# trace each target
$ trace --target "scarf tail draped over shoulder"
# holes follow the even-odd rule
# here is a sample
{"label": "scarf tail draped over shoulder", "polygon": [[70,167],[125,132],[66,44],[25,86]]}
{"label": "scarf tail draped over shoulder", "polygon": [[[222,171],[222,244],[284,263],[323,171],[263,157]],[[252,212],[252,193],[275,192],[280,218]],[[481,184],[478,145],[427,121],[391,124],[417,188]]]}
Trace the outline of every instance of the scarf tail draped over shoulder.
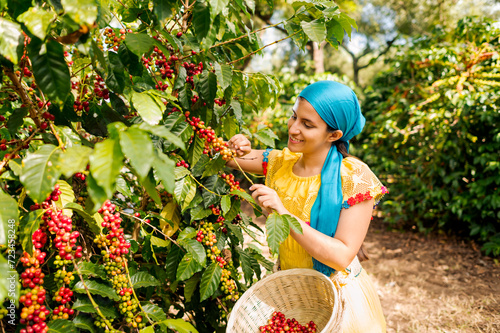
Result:
{"label": "scarf tail draped over shoulder", "polygon": [[[356,95],[352,89],[340,83],[332,81],[319,81],[308,86],[298,95],[307,100],[326,123],[335,130],[341,130],[343,135],[340,140],[346,143],[347,151],[349,151],[349,140],[363,130],[365,119],[361,112],[360,106]],[[332,145],[323,166],[321,173],[321,185],[316,199],[311,211],[311,227],[329,236],[334,237],[337,227],[343,202],[341,174],[340,172],[343,156],[337,149],[336,145]],[[329,276],[336,270],[313,258],[314,269]]]}

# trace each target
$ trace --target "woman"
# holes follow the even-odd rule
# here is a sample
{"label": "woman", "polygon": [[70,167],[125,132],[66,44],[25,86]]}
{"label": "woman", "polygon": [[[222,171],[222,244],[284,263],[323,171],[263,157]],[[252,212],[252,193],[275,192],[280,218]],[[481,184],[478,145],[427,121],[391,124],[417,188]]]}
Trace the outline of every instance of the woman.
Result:
{"label": "woman", "polygon": [[[250,187],[253,197],[260,206],[269,212],[275,211],[280,214],[289,214],[295,216],[301,224],[303,233],[299,234],[291,230],[290,235],[280,247],[280,269],[303,268],[313,268],[331,277],[338,288],[342,288],[346,303],[342,332],[386,332],[386,326],[379,299],[372,283],[365,271],[361,267],[357,255],[360,250],[368,229],[374,206],[387,191],[366,164],[348,154],[349,140],[361,132],[365,122],[355,93],[345,85],[331,81],[319,81],[305,88],[300,94],[288,123],[289,136],[288,147],[283,150],[252,150],[250,140],[239,134],[230,139],[229,146],[236,151],[238,164],[245,171],[267,175],[265,185],[257,184]],[[228,166],[237,168],[235,161],[229,161]]]}

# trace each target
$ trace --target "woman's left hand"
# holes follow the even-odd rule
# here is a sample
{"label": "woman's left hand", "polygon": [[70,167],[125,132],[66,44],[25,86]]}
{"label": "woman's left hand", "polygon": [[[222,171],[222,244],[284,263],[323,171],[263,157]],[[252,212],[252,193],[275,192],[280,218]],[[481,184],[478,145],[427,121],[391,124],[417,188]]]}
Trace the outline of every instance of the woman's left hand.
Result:
{"label": "woman's left hand", "polygon": [[290,214],[283,204],[276,191],[264,185],[260,184],[253,184],[249,189],[253,191],[252,196],[259,205],[260,206],[265,209],[271,214],[274,210],[279,214]]}

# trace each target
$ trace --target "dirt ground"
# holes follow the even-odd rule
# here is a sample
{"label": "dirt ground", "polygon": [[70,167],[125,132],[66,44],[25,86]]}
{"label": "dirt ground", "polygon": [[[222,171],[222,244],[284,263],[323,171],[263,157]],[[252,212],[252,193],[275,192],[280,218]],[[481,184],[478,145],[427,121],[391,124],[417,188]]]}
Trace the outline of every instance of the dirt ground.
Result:
{"label": "dirt ground", "polygon": [[[390,231],[382,221],[376,219],[372,223],[365,243],[370,259],[362,264],[372,279],[378,291],[386,319],[388,333],[403,332],[441,332],[456,333],[481,332],[500,333],[500,261],[481,255],[476,244],[443,235],[422,235],[409,232]],[[261,217],[253,220],[264,228],[265,219]],[[269,254],[267,247],[262,247],[265,255]],[[264,235],[258,239],[265,245]],[[245,209],[250,215],[252,209]]]}

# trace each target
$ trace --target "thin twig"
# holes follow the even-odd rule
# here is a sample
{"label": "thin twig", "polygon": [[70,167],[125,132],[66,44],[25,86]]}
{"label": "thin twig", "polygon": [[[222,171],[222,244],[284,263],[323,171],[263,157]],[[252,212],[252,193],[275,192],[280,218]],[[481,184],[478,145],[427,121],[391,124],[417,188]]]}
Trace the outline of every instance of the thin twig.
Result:
{"label": "thin twig", "polygon": [[108,319],[104,316],[100,310],[99,306],[97,304],[93,299],[85,283],[82,275],[75,260],[73,260],[73,264],[78,274],[86,292],[93,306],[104,321],[106,325],[108,330],[112,327],[112,326]]}
{"label": "thin twig", "polygon": [[253,55],[259,52],[265,48],[274,44],[276,44],[287,39],[292,37],[300,32],[301,31],[298,31],[294,33],[293,34],[278,40],[274,42],[264,46],[240,58],[233,61],[227,63],[227,65],[230,65],[240,61]]}
{"label": "thin twig", "polygon": [[124,260],[125,268],[130,286],[133,292],[134,297],[136,300],[140,309],[145,315],[149,322],[154,325],[154,323],[149,317],[142,307],[133,287],[133,283],[132,283],[128,268],[127,260]]}
{"label": "thin twig", "polygon": [[4,168],[10,159],[14,158],[18,151],[22,149],[23,146],[27,143],[37,134],[39,129],[37,127],[30,136],[17,146],[13,151],[8,154],[4,155],[4,160],[0,162],[0,176],[5,170]]}
{"label": "thin twig", "polygon": [[52,122],[49,122],[49,125],[52,133],[56,138],[62,151],[64,152],[65,150],[64,145],[60,137],[57,133]]}

